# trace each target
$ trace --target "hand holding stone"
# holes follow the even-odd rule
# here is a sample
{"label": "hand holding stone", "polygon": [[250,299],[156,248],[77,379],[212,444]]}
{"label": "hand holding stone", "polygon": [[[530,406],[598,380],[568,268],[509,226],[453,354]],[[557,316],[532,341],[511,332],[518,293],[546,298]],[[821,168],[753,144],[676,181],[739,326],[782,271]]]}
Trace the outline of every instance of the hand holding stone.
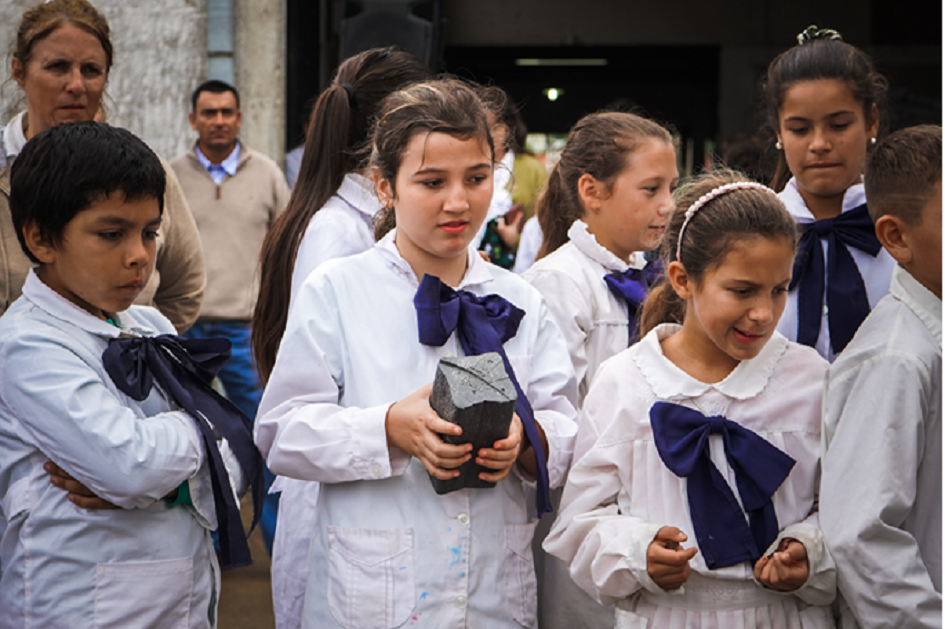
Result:
{"label": "hand holding stone", "polygon": [[455,424],[442,420],[431,407],[429,401],[432,390],[432,382],[391,406],[388,411],[385,426],[389,444],[399,448],[418,459],[430,475],[442,480],[452,479],[459,475],[458,467],[470,459],[472,446],[467,443],[456,445],[447,444],[441,439],[440,434],[449,435],[456,439],[462,434],[462,429]]}

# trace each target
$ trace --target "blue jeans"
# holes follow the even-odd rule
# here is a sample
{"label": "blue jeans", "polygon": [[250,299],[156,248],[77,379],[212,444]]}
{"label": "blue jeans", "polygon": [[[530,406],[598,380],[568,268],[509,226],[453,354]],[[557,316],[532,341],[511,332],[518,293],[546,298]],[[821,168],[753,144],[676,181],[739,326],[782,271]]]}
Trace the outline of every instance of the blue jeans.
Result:
{"label": "blue jeans", "polygon": [[[221,337],[229,339],[232,344],[232,354],[230,359],[217,375],[225,391],[227,398],[243,412],[250,420],[254,422],[262,392],[252,358],[249,321],[239,320],[206,320],[197,322],[183,335],[187,338],[198,339]],[[271,553],[276,521],[278,502],[278,494],[267,494],[260,523],[261,532],[268,551]],[[265,487],[267,491],[275,476],[264,466]]]}

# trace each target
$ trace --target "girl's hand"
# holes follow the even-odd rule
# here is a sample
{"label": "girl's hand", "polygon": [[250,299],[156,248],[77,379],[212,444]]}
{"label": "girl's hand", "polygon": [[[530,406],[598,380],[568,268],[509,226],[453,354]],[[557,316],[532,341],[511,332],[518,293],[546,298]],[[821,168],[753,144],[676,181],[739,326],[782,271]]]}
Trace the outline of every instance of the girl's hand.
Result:
{"label": "girl's hand", "polygon": [[779,546],[778,550],[767,556],[762,557],[755,563],[754,574],[755,579],[764,586],[771,589],[784,592],[794,591],[803,585],[809,579],[809,564],[806,549],[802,543],[795,539],[785,538]]}
{"label": "girl's hand", "polygon": [[683,549],[679,544],[688,540],[687,536],[676,527],[663,526],[657,533],[647,550],[647,573],[659,587],[665,590],[672,590],[681,586],[688,580],[691,570],[689,562],[699,550],[695,547]]}
{"label": "girl's hand", "polygon": [[492,448],[481,449],[477,454],[476,463],[480,465],[497,471],[493,473],[480,472],[479,479],[490,482],[499,482],[507,476],[520,453],[522,441],[523,429],[520,419],[517,414],[513,413],[508,437],[496,442]]}
{"label": "girl's hand", "polygon": [[118,506],[97,496],[86,487],[53,462],[49,461],[44,464],[43,468],[50,476],[50,481],[54,486],[67,492],[67,498],[74,504],[82,508],[93,510],[118,509]]}
{"label": "girl's hand", "polygon": [[444,443],[439,434],[458,436],[462,434],[461,427],[441,419],[430,406],[429,401],[432,390],[432,382],[392,406],[388,410],[386,421],[386,431],[389,444],[397,447],[418,459],[432,476],[446,481],[459,475],[459,471],[455,469],[470,459],[471,444],[452,445]]}

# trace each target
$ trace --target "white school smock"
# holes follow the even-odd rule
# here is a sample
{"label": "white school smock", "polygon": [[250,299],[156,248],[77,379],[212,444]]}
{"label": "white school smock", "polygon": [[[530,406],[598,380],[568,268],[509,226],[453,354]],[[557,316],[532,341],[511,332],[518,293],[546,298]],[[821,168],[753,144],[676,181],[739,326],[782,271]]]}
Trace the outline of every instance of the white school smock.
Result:
{"label": "white school smock", "polygon": [[347,173],[340,187],[324,206],[313,215],[300,242],[292,275],[291,294],[293,299],[302,283],[310,272],[327,260],[353,255],[370,249],[375,243],[372,222],[374,215],[381,209],[372,181],[356,173]]}
{"label": "white school smock", "polygon": [[[390,406],[433,380],[438,360],[448,353],[463,354],[454,332],[442,348],[420,345],[413,300],[419,281],[396,250],[393,231],[367,253],[325,263],[309,276],[299,291],[256,422],[256,441],[273,473],[322,482],[313,526],[303,627],[347,627],[365,629],[399,626],[415,617],[433,627],[535,627],[535,579],[530,544],[535,523],[533,507],[525,503],[524,482],[516,469],[493,489],[461,490],[438,497],[421,462],[388,445],[384,419]],[[538,292],[514,274],[483,261],[474,251],[467,252],[469,268],[459,288],[481,295],[498,293],[526,312],[516,335],[504,345],[516,374],[549,441],[548,471],[552,487],[562,483],[569,463],[576,429],[574,403],[576,388],[565,344]]]}
{"label": "white school smock", "polygon": [[[339,189],[311,219],[300,243],[293,272],[291,291],[293,301],[304,279],[316,268],[328,260],[353,255],[371,249],[374,245],[373,217],[381,209],[372,181],[356,173],[347,173]],[[270,489],[270,493],[282,493],[273,545],[271,563],[271,576],[274,612],[276,629],[297,629],[301,628],[302,607],[308,574],[307,561],[298,559],[308,557],[309,541],[319,490],[319,483],[278,476]]]}
{"label": "white school smock", "polygon": [[[742,361],[721,383],[705,384],[683,372],[663,355],[660,342],[680,329],[678,325],[664,324],[651,331],[638,343],[604,363],[586,399],[575,449],[575,459],[564,493],[561,512],[544,546],[547,551],[569,562],[573,579],[596,599],[617,604],[617,626],[714,629],[775,627],[801,629],[834,626],[829,606],[835,595],[835,567],[823,542],[816,511],[820,444],[820,414],[823,374],[828,364],[811,349],[789,342],[776,332],[755,359]],[[796,592],[784,594],[765,589],[753,579],[753,565],[749,561],[710,571],[699,553],[689,562],[693,572],[685,585],[672,592],[663,591],[647,574],[646,550],[662,526],[675,526],[687,535],[686,549],[697,543],[689,512],[686,479],[677,477],[664,465],[655,446],[648,411],[656,401],[668,401],[695,409],[706,415],[722,415],[750,429],[795,459],[796,465],[772,498],[781,532],[766,554],[773,551],[782,537],[793,537],[804,543],[809,557],[810,579]],[[726,461],[720,435],[710,436],[711,459],[733,489],[736,477]]]}
{"label": "white school smock", "polygon": [[633,253],[628,264],[598,243],[594,235],[588,232],[586,223],[579,219],[574,222],[568,232],[569,241],[551,254],[535,263],[522,277],[541,292],[566,340],[578,383],[579,403],[583,402],[592,381],[602,362],[628,347],[628,309],[626,301],[615,297],[604,280],[604,276],[613,272],[626,272],[629,268],[642,269],[647,263],[642,253]]}
{"label": "white school smock", "polygon": [[[883,247],[875,257],[854,247],[847,247],[863,279],[871,311],[888,292],[895,261]],[[795,178],[791,178],[778,196],[799,225],[811,223],[816,220],[799,192]],[[788,293],[785,307],[777,328],[779,332],[791,341],[796,341],[798,322],[798,292],[796,288]],[[831,350],[826,301],[823,305],[820,332],[814,349],[831,363],[838,356]],[[842,204],[842,212],[846,212],[867,203],[864,185],[860,183],[849,187],[845,192]],[[825,265],[825,288],[827,285],[826,270],[829,257],[829,246],[826,237],[819,240],[823,248]]]}
{"label": "white school smock", "polygon": [[[140,404],[119,391],[103,367],[101,356],[110,339],[120,335],[145,336],[176,332],[170,322],[154,308],[134,306],[116,315],[121,329],[91,315],[48,288],[31,270],[20,297],[0,319],[0,510],[7,526],[0,541],[0,625],[3,629],[99,627],[103,628],[152,627],[162,629],[213,628],[219,591],[219,569],[209,532],[217,526],[211,484],[202,441],[192,418],[166,399],[157,387]],[[52,485],[42,466],[48,460],[53,461],[97,495],[121,507],[117,510],[85,510],[68,501],[66,492]],[[168,506],[161,498],[188,480],[193,507]]]}
{"label": "white school smock", "polygon": [[844,610],[842,627],[891,627],[942,627],[942,301],[898,265],[894,271],[890,292],[871,313],[848,346],[828,371],[824,405],[824,449],[821,516],[827,543],[837,563],[839,589],[849,608]]}

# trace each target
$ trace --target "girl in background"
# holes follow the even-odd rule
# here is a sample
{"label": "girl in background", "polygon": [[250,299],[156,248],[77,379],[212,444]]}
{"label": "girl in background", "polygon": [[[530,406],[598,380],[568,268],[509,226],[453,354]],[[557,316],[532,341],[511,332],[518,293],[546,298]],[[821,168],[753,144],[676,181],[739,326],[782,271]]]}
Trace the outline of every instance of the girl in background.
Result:
{"label": "girl in background", "polygon": [[576,582],[598,600],[617,604],[617,627],[701,628],[833,627],[829,606],[835,595],[835,568],[826,550],[816,511],[822,378],[828,364],[812,350],[790,342],[774,330],[786,300],[797,238],[794,222],[772,190],[730,171],[717,170],[700,177],[677,196],[677,206],[661,249],[665,278],[648,295],[643,314],[644,339],[604,364],[585,399],[573,466],[563,496],[562,511],[545,544],[547,551],[567,561]]}
{"label": "girl in background", "polygon": [[[563,483],[576,430],[574,404],[576,389],[565,343],[538,293],[517,276],[485,262],[469,246],[486,213],[492,196],[493,147],[484,107],[474,90],[457,80],[444,80],[412,85],[388,96],[380,106],[373,133],[371,166],[383,213],[378,226],[393,227],[370,251],[320,266],[301,284],[262,403],[255,437],[274,472],[321,483],[308,558],[303,627],[387,628],[422,619],[432,626],[536,627],[535,576],[530,546],[537,513],[548,510],[548,488]],[[508,437],[474,453],[469,444],[447,445],[439,435],[460,436],[460,428],[439,418],[428,403],[438,359],[449,353],[477,354],[492,350],[501,352],[520,393]],[[428,477],[453,478],[459,465],[472,459],[487,469],[479,478],[498,483],[493,489],[466,489],[437,496]],[[525,501],[524,482],[536,481],[540,499],[534,510]],[[459,318],[426,316],[441,309],[441,297]]]}
{"label": "girl in background", "polygon": [[842,41],[837,32],[810,27],[798,37],[799,44],[778,56],[769,66],[764,88],[768,124],[777,136],[777,147],[781,152],[773,186],[788,209],[803,230],[786,308],[777,329],[788,338],[812,347],[831,362],[847,344],[869,312],[888,291],[895,262],[879,243],[867,211],[862,175],[867,151],[876,141],[888,85],[865,53]]}
{"label": "girl in background", "polygon": [[[580,404],[602,362],[627,347],[638,335],[637,315],[658,264],[647,265],[642,252],[658,248],[673,208],[672,195],[678,181],[675,152],[669,132],[655,123],[630,113],[604,112],[586,116],[574,126],[537,206],[544,234],[543,257],[522,276],[541,292],[564,335],[577,378]],[[540,546],[551,524],[542,523],[536,535],[535,551],[539,573],[540,625],[546,629],[573,627],[613,627],[614,610],[590,599],[569,577],[566,563],[545,554]]]}
{"label": "girl in background", "polygon": [[[360,173],[369,154],[368,139],[370,124],[382,99],[401,86],[430,78],[431,72],[415,55],[393,48],[377,48],[360,53],[341,63],[330,86],[319,96],[310,119],[300,176],[286,210],[279,216],[267,235],[260,258],[261,280],[268,289],[260,293],[253,317],[253,346],[262,382],[268,381],[285,326],[291,300],[308,274],[327,260],[360,253],[374,246],[373,218],[381,208],[371,181]],[[289,478],[277,478],[271,492],[281,492],[280,510],[272,553],[272,583],[276,629],[298,629],[301,625],[302,605],[308,573],[307,564],[310,531],[318,495],[318,484]]]}

